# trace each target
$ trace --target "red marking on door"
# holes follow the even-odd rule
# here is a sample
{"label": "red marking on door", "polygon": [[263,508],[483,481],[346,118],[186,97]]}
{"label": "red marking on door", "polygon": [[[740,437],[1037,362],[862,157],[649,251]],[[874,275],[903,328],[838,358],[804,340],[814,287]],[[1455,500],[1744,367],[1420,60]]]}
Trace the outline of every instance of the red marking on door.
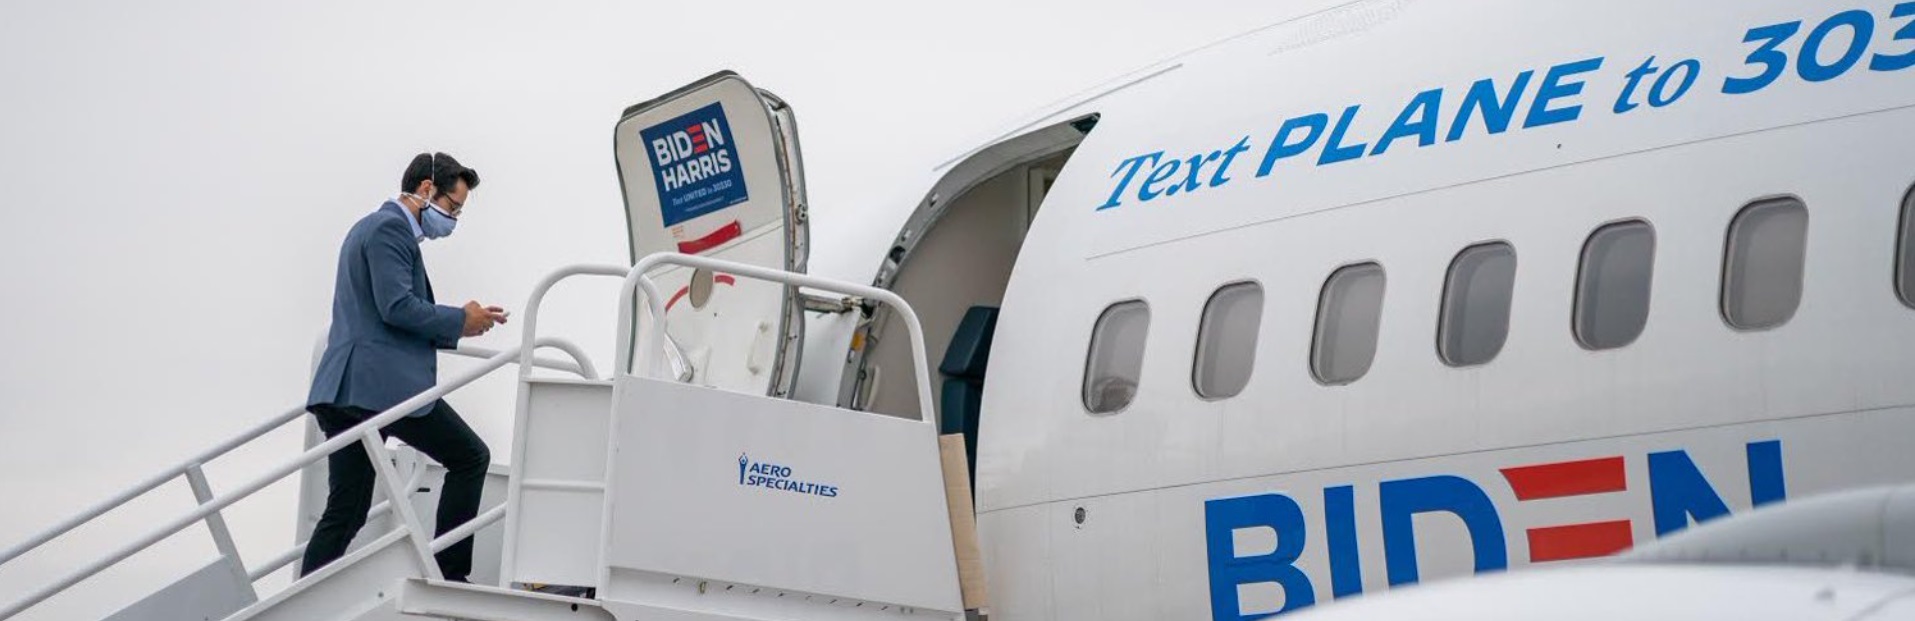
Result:
{"label": "red marking on door", "polygon": [[742,224],[735,220],[711,233],[697,239],[682,241],[677,244],[678,252],[685,254],[699,254],[742,236]]}
{"label": "red marking on door", "polygon": [[[670,297],[665,307],[667,314],[673,306],[689,293],[689,285],[680,288]],[[735,286],[736,281],[734,276],[724,274],[716,274],[713,279],[715,284],[721,284],[731,286]]]}

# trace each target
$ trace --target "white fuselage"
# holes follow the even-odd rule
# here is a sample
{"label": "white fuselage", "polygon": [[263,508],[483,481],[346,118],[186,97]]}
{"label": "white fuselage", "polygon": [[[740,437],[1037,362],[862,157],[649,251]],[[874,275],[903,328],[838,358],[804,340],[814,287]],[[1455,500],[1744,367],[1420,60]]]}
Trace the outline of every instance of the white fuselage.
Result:
{"label": "white fuselage", "polygon": [[[1891,0],[1567,3],[1373,0],[1318,13],[1176,59],[1104,94],[1058,110],[1052,120],[1101,115],[1058,176],[1020,249],[1002,305],[982,407],[976,501],[995,616],[1008,619],[1235,619],[1431,578],[1596,556],[1752,505],[1856,486],[1915,479],[1915,312],[1897,293],[1902,208],[1915,176],[1906,154],[1915,137],[1914,11]],[[1744,208],[1767,199],[1798,200],[1808,213],[1798,303],[1780,325],[1741,330],[1725,320],[1723,278],[1731,223]],[[1627,220],[1653,229],[1646,321],[1626,345],[1596,350],[1577,338],[1578,281],[1591,232]],[[1487,362],[1452,367],[1437,354],[1446,282],[1459,251],[1486,242],[1506,243],[1516,258],[1505,341]],[[1370,262],[1384,273],[1372,363],[1354,379],[1320,380],[1313,363],[1326,278],[1343,267]],[[1262,289],[1252,339],[1248,385],[1230,398],[1204,398],[1192,385],[1206,302],[1223,286],[1249,282]],[[1084,395],[1094,327],[1108,307],[1141,300],[1148,310],[1133,398],[1115,412],[1091,414]]]}

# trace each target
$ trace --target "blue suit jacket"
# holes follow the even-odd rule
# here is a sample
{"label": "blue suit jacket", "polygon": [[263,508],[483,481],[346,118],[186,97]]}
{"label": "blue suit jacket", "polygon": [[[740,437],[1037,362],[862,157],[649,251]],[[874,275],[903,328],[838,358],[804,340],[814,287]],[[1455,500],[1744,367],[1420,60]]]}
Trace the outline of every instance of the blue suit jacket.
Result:
{"label": "blue suit jacket", "polygon": [[[355,224],[346,237],[338,261],[330,330],[325,352],[315,374],[307,402],[382,411],[432,387],[436,382],[437,348],[455,348],[464,326],[464,312],[460,308],[436,305],[419,248],[407,215],[397,203],[387,202]],[[416,416],[430,411],[429,407],[410,414]]]}

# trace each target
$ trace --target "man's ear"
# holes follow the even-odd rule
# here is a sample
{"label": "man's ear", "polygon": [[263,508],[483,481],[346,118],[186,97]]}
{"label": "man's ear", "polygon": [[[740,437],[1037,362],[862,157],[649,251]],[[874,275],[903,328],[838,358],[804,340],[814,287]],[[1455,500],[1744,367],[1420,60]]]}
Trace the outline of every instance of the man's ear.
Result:
{"label": "man's ear", "polygon": [[428,200],[433,198],[434,185],[432,180],[426,179],[421,182],[413,191],[414,194]]}

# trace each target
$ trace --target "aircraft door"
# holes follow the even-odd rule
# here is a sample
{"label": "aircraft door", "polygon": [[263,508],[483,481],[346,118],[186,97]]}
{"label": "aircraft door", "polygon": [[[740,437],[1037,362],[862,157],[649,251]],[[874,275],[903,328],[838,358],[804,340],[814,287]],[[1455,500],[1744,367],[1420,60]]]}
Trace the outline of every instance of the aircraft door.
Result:
{"label": "aircraft door", "polygon": [[[721,72],[651,101],[628,107],[615,127],[614,149],[625,205],[633,260],[657,252],[680,252],[804,273],[808,251],[806,205],[795,119],[789,106],[771,93],[757,89],[733,72]],[[650,274],[666,297],[666,333],[692,371],[692,383],[745,393],[788,396],[796,378],[803,338],[803,301],[794,287],[667,265]]]}

